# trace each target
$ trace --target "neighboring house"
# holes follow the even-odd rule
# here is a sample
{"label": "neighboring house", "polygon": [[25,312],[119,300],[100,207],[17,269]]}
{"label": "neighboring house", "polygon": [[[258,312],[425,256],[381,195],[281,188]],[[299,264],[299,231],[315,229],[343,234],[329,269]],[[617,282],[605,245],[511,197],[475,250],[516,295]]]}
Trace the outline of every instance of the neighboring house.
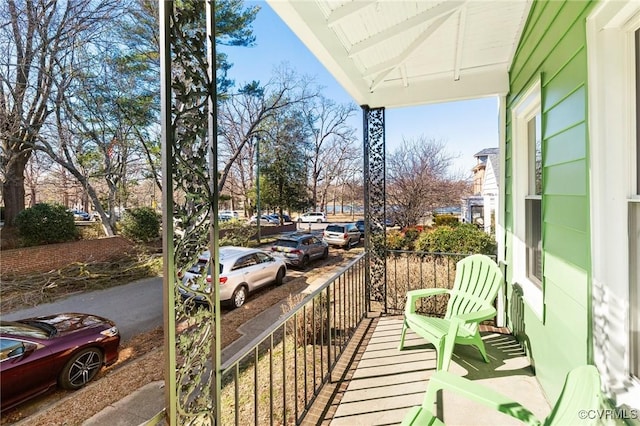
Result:
{"label": "neighboring house", "polygon": [[640,408],[640,1],[557,1],[457,2],[407,2],[387,11],[386,21],[375,14],[385,5],[369,6],[367,2],[305,2],[269,0],[271,6],[363,108],[365,148],[374,153],[365,159],[365,174],[373,170],[370,162],[377,161],[379,130],[384,130],[384,109],[494,95],[500,96],[499,161],[487,163],[499,177],[483,195],[496,196],[499,187],[496,227],[500,259],[506,263],[507,295],[500,316],[523,344],[536,369],[537,378],[551,401],[558,397],[566,372],[581,364],[596,364],[609,396],[619,404]]}
{"label": "neighboring house", "polygon": [[464,222],[476,224],[484,229],[485,232],[490,233],[495,231],[499,195],[498,178],[497,172],[499,168],[498,148],[487,148],[473,155],[477,159],[477,163],[472,170],[473,174],[473,195],[466,197],[462,199],[461,208],[462,212],[461,219]]}
{"label": "neighboring house", "polygon": [[499,197],[500,197],[499,186],[500,177],[499,173],[500,169],[499,158],[497,150],[494,154],[490,154],[487,158],[483,181],[481,194],[483,198],[484,231],[488,233],[494,233],[496,229],[496,224],[500,222]]}

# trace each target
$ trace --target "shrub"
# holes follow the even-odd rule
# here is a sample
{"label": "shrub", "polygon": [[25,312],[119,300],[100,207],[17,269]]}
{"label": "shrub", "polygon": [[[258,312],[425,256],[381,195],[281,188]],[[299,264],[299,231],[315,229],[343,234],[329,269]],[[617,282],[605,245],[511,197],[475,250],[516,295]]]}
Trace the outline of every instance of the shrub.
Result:
{"label": "shrub", "polygon": [[64,242],[74,240],[78,238],[78,232],[75,225],[73,214],[67,210],[64,206],[57,204],[52,204],[40,203],[28,208],[19,213],[16,218],[16,225],[20,236],[24,244],[28,246]]}
{"label": "shrub", "polygon": [[454,227],[444,226],[438,227],[431,231],[422,233],[415,243],[416,250],[428,252],[457,253],[469,254],[478,253],[490,255],[495,255],[497,248],[496,242],[491,236],[480,230],[475,225],[469,224],[459,224]]}
{"label": "shrub", "polygon": [[404,247],[404,235],[400,231],[396,230],[392,230],[387,233],[387,248],[390,250],[402,250]]}
{"label": "shrub", "polygon": [[413,250],[415,246],[415,242],[421,234],[422,230],[417,228],[408,228],[404,230],[404,245],[406,250]]}
{"label": "shrub", "polygon": [[146,207],[140,207],[126,210],[122,222],[122,235],[134,241],[143,242],[148,242],[159,238],[160,232],[160,219],[158,215],[153,209]]}
{"label": "shrub", "polygon": [[436,215],[434,218],[434,226],[438,227],[441,226],[447,226],[454,227],[459,225],[460,223],[459,219],[454,215],[446,214],[442,215]]}

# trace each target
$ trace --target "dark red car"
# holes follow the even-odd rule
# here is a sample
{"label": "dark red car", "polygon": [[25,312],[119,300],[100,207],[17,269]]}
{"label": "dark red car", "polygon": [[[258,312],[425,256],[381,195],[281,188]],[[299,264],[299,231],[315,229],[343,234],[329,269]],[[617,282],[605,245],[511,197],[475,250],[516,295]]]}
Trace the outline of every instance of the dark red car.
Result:
{"label": "dark red car", "polygon": [[113,321],[94,315],[75,313],[63,313],[55,315],[12,321],[0,321],[0,375],[1,391],[0,410],[6,410],[30,398],[40,394],[57,384],[65,389],[74,390],[81,387],[94,378],[102,366],[114,363],[118,358],[120,335]]}

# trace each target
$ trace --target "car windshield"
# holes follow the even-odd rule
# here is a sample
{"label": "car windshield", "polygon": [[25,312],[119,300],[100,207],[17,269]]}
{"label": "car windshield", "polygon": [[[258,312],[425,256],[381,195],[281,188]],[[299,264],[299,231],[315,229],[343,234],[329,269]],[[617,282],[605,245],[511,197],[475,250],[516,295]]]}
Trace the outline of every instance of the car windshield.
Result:
{"label": "car windshield", "polygon": [[0,332],[16,336],[39,338],[48,338],[52,336],[56,333],[56,328],[47,324],[35,321],[30,321],[29,323],[9,322],[4,322],[0,323]]}
{"label": "car windshield", "polygon": [[[197,262],[197,263],[190,268],[189,267],[188,272],[196,274],[202,274],[202,273],[206,267],[207,263],[207,260],[201,259]],[[220,264],[220,274],[222,274],[223,270],[223,266],[224,265]]]}
{"label": "car windshield", "polygon": [[333,232],[344,232],[345,227],[343,226],[333,225],[329,225],[328,227],[327,225],[326,231]]}
{"label": "car windshield", "polygon": [[298,246],[298,242],[294,240],[292,240],[278,239],[275,243],[274,245],[276,246],[285,247],[294,248]]}

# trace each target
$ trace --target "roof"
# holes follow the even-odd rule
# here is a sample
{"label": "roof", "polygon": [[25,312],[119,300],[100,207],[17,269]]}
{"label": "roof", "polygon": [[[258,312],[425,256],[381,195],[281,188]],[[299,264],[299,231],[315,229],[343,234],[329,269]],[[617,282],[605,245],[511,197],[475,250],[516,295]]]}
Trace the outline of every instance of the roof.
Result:
{"label": "roof", "polygon": [[487,163],[491,168],[495,177],[496,183],[500,183],[500,164],[499,157],[498,153],[490,155],[489,156],[487,162]]}
{"label": "roof", "polygon": [[475,154],[474,153],[474,157],[478,157],[494,155],[498,155],[499,151],[499,148],[486,148]]}
{"label": "roof", "polygon": [[271,7],[353,98],[358,104],[372,107],[397,107],[467,99],[504,94],[508,92],[508,71],[531,6],[531,0],[415,0],[411,1],[359,0],[355,1],[341,0],[266,0]]}

